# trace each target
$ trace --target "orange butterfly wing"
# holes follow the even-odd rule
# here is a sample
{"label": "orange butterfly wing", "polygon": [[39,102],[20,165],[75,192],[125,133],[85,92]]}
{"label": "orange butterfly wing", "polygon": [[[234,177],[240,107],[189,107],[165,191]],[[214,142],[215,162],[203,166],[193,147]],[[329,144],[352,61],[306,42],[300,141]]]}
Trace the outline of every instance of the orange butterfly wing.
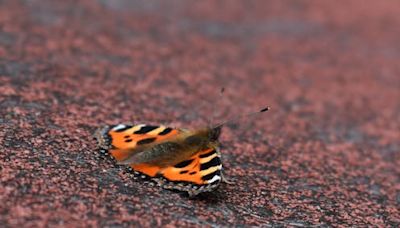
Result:
{"label": "orange butterfly wing", "polygon": [[163,187],[167,189],[173,189],[187,192],[191,197],[202,192],[211,191],[217,188],[222,180],[222,165],[219,153],[215,148],[209,148],[199,152],[188,159],[170,167],[162,168],[150,165],[144,163],[131,166],[134,170],[151,177]]}
{"label": "orange butterfly wing", "polygon": [[153,126],[141,124],[137,125],[128,125],[120,124],[110,127],[106,127],[96,134],[100,147],[107,150],[117,161],[122,161],[131,155],[129,152],[130,149],[134,149],[139,146],[143,146],[147,144],[153,144],[173,137],[179,134],[179,130],[163,126]]}
{"label": "orange butterfly wing", "polygon": [[[211,147],[198,152],[190,157],[172,166],[162,167],[145,163],[135,164],[130,165],[133,170],[146,175],[152,178],[165,188],[186,191],[191,195],[195,195],[201,192],[214,190],[217,187],[222,179],[222,166],[218,149]],[[99,142],[100,147],[106,150],[118,161],[124,160],[131,155],[127,151],[141,145],[156,143],[162,142],[177,135],[182,131],[178,129],[174,129],[163,126],[135,125],[136,126],[119,124],[115,126],[107,127],[100,131],[96,136]]]}
{"label": "orange butterfly wing", "polygon": [[130,166],[135,170],[141,172],[149,176],[154,177],[158,174],[170,181],[191,182],[195,184],[202,185],[212,183],[216,181],[220,180],[221,174],[220,174],[222,167],[219,155],[216,150],[212,148],[207,149],[199,152],[188,159],[170,167],[162,168],[156,166],[152,166],[144,163]]}

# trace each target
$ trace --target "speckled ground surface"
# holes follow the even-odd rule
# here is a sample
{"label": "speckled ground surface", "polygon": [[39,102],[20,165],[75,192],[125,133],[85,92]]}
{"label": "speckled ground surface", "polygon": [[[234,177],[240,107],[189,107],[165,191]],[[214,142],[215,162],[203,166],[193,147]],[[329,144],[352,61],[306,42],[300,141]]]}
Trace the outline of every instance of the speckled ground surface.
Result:
{"label": "speckled ground surface", "polygon": [[[57,1],[11,1],[0,1],[0,223],[2,227],[33,226],[120,226],[141,225],[238,226],[242,225],[271,226],[346,226],[355,225],[400,226],[400,63],[400,3],[396,1],[230,1],[131,1],[127,0]],[[235,185],[223,185],[215,192],[193,199],[134,180],[111,160],[97,155],[92,133],[100,125],[125,122],[161,123],[188,127],[204,124],[214,109],[224,118],[258,108],[268,104],[272,109],[266,114],[226,128],[221,139],[226,175]],[[217,103],[218,91],[223,86],[227,88],[225,96]]]}

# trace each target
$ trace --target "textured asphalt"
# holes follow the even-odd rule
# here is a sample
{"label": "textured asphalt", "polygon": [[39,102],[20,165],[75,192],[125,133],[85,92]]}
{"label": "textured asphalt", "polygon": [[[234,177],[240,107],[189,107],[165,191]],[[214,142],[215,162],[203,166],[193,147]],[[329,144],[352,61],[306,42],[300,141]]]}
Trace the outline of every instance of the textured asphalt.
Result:
{"label": "textured asphalt", "polygon": [[[169,225],[218,227],[223,226],[309,226],[336,227],[359,226],[400,227],[400,221],[400,45],[400,1],[392,1],[172,1],[88,0],[84,1],[0,1],[0,227],[25,227],[150,226]],[[99,155],[92,134],[101,125],[131,122],[161,124],[189,128],[204,125],[215,111],[218,121],[265,106],[272,107],[268,113],[226,127],[221,138],[225,174],[234,184],[224,184],[216,191],[191,199],[179,193],[163,190],[144,181],[134,180],[126,170],[108,158]],[[221,86],[227,88],[224,97],[218,99]]]}

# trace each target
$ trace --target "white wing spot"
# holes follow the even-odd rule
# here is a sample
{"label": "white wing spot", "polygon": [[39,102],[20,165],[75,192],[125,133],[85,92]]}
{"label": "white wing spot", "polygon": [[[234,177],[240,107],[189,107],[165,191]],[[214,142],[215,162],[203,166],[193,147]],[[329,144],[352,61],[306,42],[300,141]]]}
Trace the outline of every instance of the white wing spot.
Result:
{"label": "white wing spot", "polygon": [[111,129],[114,131],[117,131],[126,127],[127,126],[123,124],[119,124]]}
{"label": "white wing spot", "polygon": [[219,175],[215,175],[212,179],[207,181],[208,184],[210,184],[217,181],[221,180],[221,177]]}

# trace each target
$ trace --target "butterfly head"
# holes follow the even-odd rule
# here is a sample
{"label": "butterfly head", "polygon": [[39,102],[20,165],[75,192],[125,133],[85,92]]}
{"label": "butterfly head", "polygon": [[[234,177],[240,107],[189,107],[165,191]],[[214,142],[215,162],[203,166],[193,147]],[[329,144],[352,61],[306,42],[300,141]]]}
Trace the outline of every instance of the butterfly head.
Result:
{"label": "butterfly head", "polygon": [[208,138],[211,142],[218,141],[219,138],[222,130],[222,125],[212,128],[211,127],[208,133]]}

